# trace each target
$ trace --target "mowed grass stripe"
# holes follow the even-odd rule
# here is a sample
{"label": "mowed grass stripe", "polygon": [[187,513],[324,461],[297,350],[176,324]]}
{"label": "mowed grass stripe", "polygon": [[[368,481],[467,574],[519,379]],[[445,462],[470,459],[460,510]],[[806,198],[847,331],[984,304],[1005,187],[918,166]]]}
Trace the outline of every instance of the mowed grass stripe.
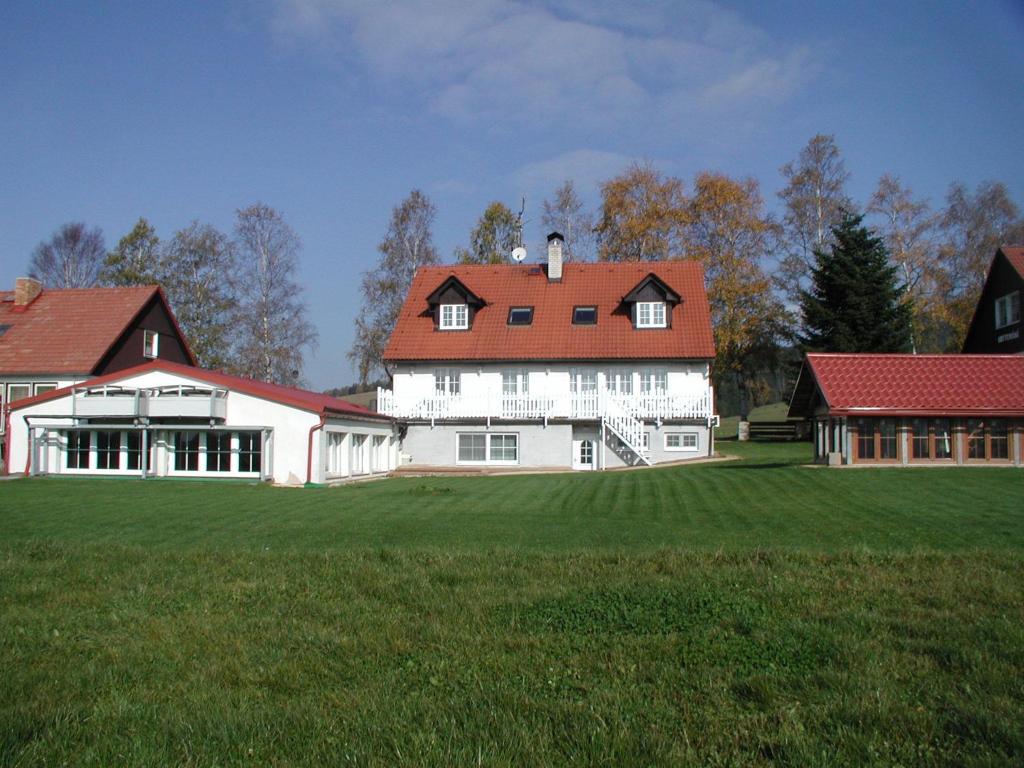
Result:
{"label": "mowed grass stripe", "polygon": [[876,549],[991,547],[1019,547],[1024,541],[1024,472],[1011,468],[830,469],[801,466],[810,448],[805,444],[774,446],[719,444],[742,457],[741,461],[608,473],[492,477],[403,478],[330,489],[284,489],[240,484],[62,479],[43,479],[0,483],[0,523],[9,541],[47,539],[160,547],[321,549],[378,546],[474,549],[510,547],[552,551],[599,548],[643,551],[670,545],[712,549],[760,546],[832,551],[853,547]]}

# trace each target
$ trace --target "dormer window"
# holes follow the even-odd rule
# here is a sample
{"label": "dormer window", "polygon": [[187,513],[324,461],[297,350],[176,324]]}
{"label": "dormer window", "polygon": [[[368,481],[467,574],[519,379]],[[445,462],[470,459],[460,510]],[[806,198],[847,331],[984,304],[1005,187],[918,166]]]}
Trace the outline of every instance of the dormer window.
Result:
{"label": "dormer window", "polygon": [[666,327],[666,304],[662,301],[646,301],[636,303],[637,328],[662,328]]}
{"label": "dormer window", "polygon": [[572,323],[575,325],[593,325],[597,323],[597,310],[596,306],[578,306],[573,309]]}
{"label": "dormer window", "polygon": [[440,316],[439,327],[443,330],[459,330],[468,328],[468,306],[465,304],[442,304],[440,307]]}
{"label": "dormer window", "polygon": [[532,324],[533,314],[533,307],[510,307],[507,323],[511,326],[528,326]]}
{"label": "dormer window", "polygon": [[995,327],[998,329],[1020,322],[1020,291],[1014,291],[1014,292],[996,299],[995,304]]}

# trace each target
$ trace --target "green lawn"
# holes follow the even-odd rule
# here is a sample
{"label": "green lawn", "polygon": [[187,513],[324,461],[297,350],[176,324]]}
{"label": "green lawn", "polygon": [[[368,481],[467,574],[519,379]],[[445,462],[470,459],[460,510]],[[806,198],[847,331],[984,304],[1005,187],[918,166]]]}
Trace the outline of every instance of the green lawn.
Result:
{"label": "green lawn", "polygon": [[295,490],[201,482],[38,480],[0,483],[0,765],[793,765],[1010,765],[1024,760],[1024,472],[1013,469],[825,469],[800,466],[810,445],[727,445],[742,461],[588,476],[398,479],[344,488]]}

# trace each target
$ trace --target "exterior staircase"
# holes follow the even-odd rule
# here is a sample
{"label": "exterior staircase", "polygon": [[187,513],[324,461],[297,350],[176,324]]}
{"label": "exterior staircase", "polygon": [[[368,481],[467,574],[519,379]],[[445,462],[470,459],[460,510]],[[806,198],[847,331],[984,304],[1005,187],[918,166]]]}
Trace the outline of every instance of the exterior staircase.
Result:
{"label": "exterior staircase", "polygon": [[642,463],[650,466],[651,462],[643,449],[644,422],[632,415],[619,403],[612,397],[605,397],[602,412],[602,424],[618,437],[620,441],[636,455]]}

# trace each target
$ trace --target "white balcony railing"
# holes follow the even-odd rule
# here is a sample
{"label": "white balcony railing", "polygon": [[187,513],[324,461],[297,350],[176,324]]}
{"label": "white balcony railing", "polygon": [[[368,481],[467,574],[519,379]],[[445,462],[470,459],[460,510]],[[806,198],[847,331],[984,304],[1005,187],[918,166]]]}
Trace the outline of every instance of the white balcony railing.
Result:
{"label": "white balcony railing", "polygon": [[72,415],[76,417],[123,418],[178,418],[225,419],[227,391],[219,388],[174,385],[169,386],[139,389],[105,386],[74,389],[72,400]]}
{"label": "white balcony railing", "polygon": [[414,401],[399,402],[393,391],[381,388],[378,392],[377,404],[379,412],[397,418],[432,420],[468,418],[487,418],[517,420],[565,419],[594,420],[604,418],[611,412],[623,412],[634,418],[650,420],[663,419],[708,419],[713,415],[710,391],[699,395],[674,395],[666,393],[643,393],[632,395],[617,394],[599,390],[551,395],[488,393],[482,395],[440,394]]}

